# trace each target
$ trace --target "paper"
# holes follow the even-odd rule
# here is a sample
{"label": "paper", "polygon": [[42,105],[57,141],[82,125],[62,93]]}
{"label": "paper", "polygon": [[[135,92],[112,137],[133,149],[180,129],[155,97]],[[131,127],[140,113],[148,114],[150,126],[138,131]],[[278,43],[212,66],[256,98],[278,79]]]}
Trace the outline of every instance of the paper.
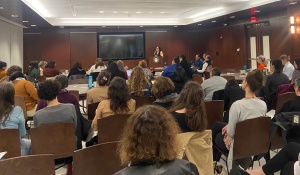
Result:
{"label": "paper", "polygon": [[7,152],[0,152],[0,159],[2,159],[3,158],[6,153],[7,155]]}

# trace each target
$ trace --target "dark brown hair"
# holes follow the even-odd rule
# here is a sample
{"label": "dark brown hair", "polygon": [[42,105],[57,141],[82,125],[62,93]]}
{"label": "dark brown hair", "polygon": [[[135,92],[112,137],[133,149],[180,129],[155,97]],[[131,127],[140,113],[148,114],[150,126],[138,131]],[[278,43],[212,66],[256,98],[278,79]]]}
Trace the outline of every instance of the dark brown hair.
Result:
{"label": "dark brown hair", "polygon": [[160,99],[167,95],[169,95],[174,92],[175,87],[173,81],[172,83],[171,79],[166,77],[161,76],[156,78],[152,87],[152,94],[156,97],[154,98]]}
{"label": "dark brown hair", "polygon": [[147,161],[154,162],[159,162],[170,161],[174,160],[177,156],[178,149],[176,137],[178,133],[178,126],[172,117],[164,108],[157,106],[149,105],[145,105],[147,106],[140,107],[128,120],[125,126],[119,147],[119,152],[122,164],[134,163]]}
{"label": "dark brown hair", "polygon": [[99,86],[108,86],[109,84],[110,77],[110,73],[106,70],[102,71],[98,74],[98,76],[96,80]]}
{"label": "dark brown hair", "polygon": [[207,117],[206,110],[204,105],[204,101],[203,92],[201,85],[193,81],[190,81],[186,83],[186,84],[179,95],[175,100],[170,110],[171,112],[185,108],[187,112],[186,113],[186,121],[187,125],[191,130],[201,132],[205,130],[207,125]]}
{"label": "dark brown hair", "polygon": [[104,66],[104,63],[101,58],[99,58],[96,60],[95,69],[97,69],[100,65],[100,67]]}
{"label": "dark brown hair", "polygon": [[16,65],[14,65],[10,66],[7,70],[7,76],[11,76],[14,72],[22,72],[22,68],[21,67]]}
{"label": "dark brown hair", "polygon": [[82,67],[81,63],[77,62],[74,63],[72,68],[73,68],[76,69],[74,68],[81,69],[82,69]]}
{"label": "dark brown hair", "polygon": [[55,68],[55,63],[56,65],[55,61],[52,60],[48,62],[45,67],[48,68]]}
{"label": "dark brown hair", "polygon": [[110,83],[108,90],[108,99],[110,99],[110,108],[114,113],[118,114],[127,113],[129,110],[127,103],[131,98],[129,90],[127,85],[124,79],[119,77],[114,77]]}
{"label": "dark brown hair", "polygon": [[[249,88],[252,92],[256,92],[261,89],[263,80],[263,76],[261,71],[257,70],[255,70],[253,71],[248,73],[246,77],[246,81],[248,86],[249,86]],[[280,61],[279,59],[278,61]]]}
{"label": "dark brown hair", "polygon": [[15,91],[14,87],[12,83],[5,82],[0,84],[0,121],[2,121],[3,126],[9,117],[14,107],[14,99]]}

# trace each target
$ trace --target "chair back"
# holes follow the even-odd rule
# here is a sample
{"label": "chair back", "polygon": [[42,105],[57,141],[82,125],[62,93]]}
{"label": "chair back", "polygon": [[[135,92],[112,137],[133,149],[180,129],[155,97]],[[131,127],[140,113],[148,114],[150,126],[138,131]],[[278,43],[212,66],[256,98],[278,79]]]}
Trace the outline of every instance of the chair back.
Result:
{"label": "chair back", "polygon": [[144,96],[140,97],[133,97],[133,98],[136,102],[136,109],[145,105],[150,105],[155,101],[155,97],[151,96]]}
{"label": "chair back", "polygon": [[215,91],[214,90],[212,100],[224,100],[224,89],[219,90]]}
{"label": "chair back", "polygon": [[287,92],[289,93],[285,93],[278,95],[277,99],[276,108],[276,113],[278,113],[278,112],[282,107],[284,103],[296,96],[295,92]]}
{"label": "chair back", "polygon": [[45,81],[46,79],[46,77],[44,76],[38,76],[35,78],[39,83]]}
{"label": "chair back", "polygon": [[204,79],[209,79],[210,77],[210,72],[204,71],[203,73]]}
{"label": "chair back", "polygon": [[131,114],[116,114],[104,118],[98,119],[97,123],[98,135],[98,141],[99,145],[101,143],[111,142],[120,141],[120,138],[123,132],[123,128],[124,128],[127,121]]}
{"label": "chair back", "polygon": [[32,155],[41,154],[53,154],[55,159],[60,158],[71,157],[76,148],[75,137],[75,124],[73,123],[56,123],[54,124],[49,124],[40,126],[33,128],[30,129],[31,142],[32,150]]}
{"label": "chair back", "polygon": [[201,75],[197,74],[192,74],[192,80],[200,84],[204,83],[203,82],[203,77]]}
{"label": "chair back", "polygon": [[125,166],[121,166],[120,158],[117,154],[117,146],[118,142],[108,142],[110,143],[105,143],[97,145],[92,146],[87,148],[75,151],[73,157],[73,170],[75,175],[81,175],[85,174],[92,175],[111,175],[115,173],[124,168],[125,168]]}
{"label": "chair back", "polygon": [[204,102],[207,114],[207,129],[211,129],[214,123],[218,121],[222,122],[223,120],[224,105],[224,101],[222,100],[213,100],[211,101],[206,101]]}
{"label": "chair back", "polygon": [[27,113],[26,107],[25,100],[23,96],[18,96],[16,95],[14,96],[15,106],[17,106],[21,107],[23,111],[24,117],[26,120],[28,118]]}
{"label": "chair back", "polygon": [[77,90],[68,90],[68,92],[76,98],[79,103],[79,91]]}
{"label": "chair back", "polygon": [[3,175],[55,175],[55,168],[53,155],[49,155],[43,154],[45,155],[38,155],[26,156],[18,157],[2,160],[0,160],[0,170],[1,170],[0,174]]}
{"label": "chair back", "polygon": [[282,132],[281,128],[278,127],[276,131],[274,136],[271,141],[271,145],[270,149],[273,150],[282,148],[286,145],[282,136]]}
{"label": "chair back", "polygon": [[100,102],[95,102],[97,103],[88,104],[88,112],[87,110],[88,118],[89,120],[93,120],[95,116],[95,113],[97,112],[95,112]]}
{"label": "chair back", "polygon": [[88,84],[88,79],[86,78],[84,79],[77,79],[71,80],[69,81],[69,85],[76,84]]}
{"label": "chair back", "polygon": [[94,72],[90,74],[92,76],[93,80],[93,82],[96,81],[97,78],[99,73],[101,72]]}
{"label": "chair back", "polygon": [[235,131],[233,150],[233,160],[239,159],[241,158],[250,157],[255,155],[259,155],[268,151],[269,147],[268,138],[269,140],[269,134],[271,123],[271,118],[269,117],[257,117],[259,118],[250,119],[237,123]]}
{"label": "chair back", "polygon": [[220,76],[222,77],[228,81],[229,80],[235,80],[235,76],[223,75],[225,76]]}
{"label": "chair back", "polygon": [[[0,129],[0,152],[5,152],[6,150],[7,154],[3,157],[4,159],[21,156],[21,151],[19,130],[17,129]],[[0,168],[1,171],[0,172],[3,170]]]}

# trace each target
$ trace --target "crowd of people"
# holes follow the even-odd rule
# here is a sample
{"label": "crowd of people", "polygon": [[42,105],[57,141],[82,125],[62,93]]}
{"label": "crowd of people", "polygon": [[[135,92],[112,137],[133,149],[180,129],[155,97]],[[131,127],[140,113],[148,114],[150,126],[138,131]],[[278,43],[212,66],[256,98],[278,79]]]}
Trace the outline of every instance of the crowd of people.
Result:
{"label": "crowd of people", "polygon": [[[74,134],[76,138],[77,150],[82,148],[82,141],[89,141],[88,135],[97,133],[97,120],[116,114],[132,114],[125,127],[119,147],[119,152],[122,163],[131,165],[115,174],[138,174],[155,172],[159,169],[168,174],[199,174],[196,166],[188,161],[176,159],[178,152],[176,145],[178,141],[176,135],[180,133],[191,132],[202,132],[207,129],[212,129],[212,144],[223,152],[227,153],[231,166],[230,175],[246,174],[257,175],[273,173],[280,170],[290,175],[300,167],[295,164],[295,168],[290,165],[297,161],[300,150],[300,145],[296,143],[290,143],[278,153],[261,168],[247,171],[252,162],[251,156],[236,160],[232,160],[236,124],[246,120],[265,116],[268,111],[274,109],[278,94],[277,90],[280,85],[293,85],[296,97],[287,101],[278,112],[300,112],[300,69],[300,58],[295,58],[293,66],[286,55],[282,55],[278,58],[271,61],[271,73],[265,79],[263,72],[266,68],[266,58],[261,55],[257,57],[258,69],[249,71],[239,87],[237,80],[227,80],[221,76],[222,70],[212,66],[212,57],[205,53],[202,61],[200,54],[196,54],[194,64],[190,65],[187,60],[186,56],[182,54],[173,58],[172,65],[166,67],[160,76],[154,78],[153,74],[147,66],[147,62],[143,60],[136,65],[129,74],[122,60],[104,62],[99,57],[87,72],[78,61],[74,64],[67,75],[63,75],[56,67],[55,61],[44,62],[31,61],[25,76],[21,67],[15,65],[8,67],[5,62],[0,61],[0,129],[11,128],[19,128],[22,155],[29,155],[31,151],[30,140],[25,139],[26,131],[25,127],[24,114],[21,108],[15,105],[14,100],[15,95],[24,97],[27,116],[33,117],[34,126],[65,122],[75,124],[76,130]],[[88,104],[99,102],[93,121],[87,120],[81,113],[78,100],[68,92],[67,88],[70,79],[77,77],[83,77],[96,73],[96,86],[88,91],[86,100]],[[208,117],[204,101],[216,100],[214,99],[224,100],[224,120],[217,122],[211,128],[207,128]],[[144,106],[136,109],[137,104],[134,98],[154,96],[155,100],[152,105]],[[202,75],[206,72],[210,74],[210,78],[204,80],[202,84],[192,81],[192,74]],[[38,76],[55,77],[39,83],[36,88],[34,83]],[[217,162],[221,159],[217,149],[213,149],[213,160]],[[155,53],[162,57],[163,53],[158,46]],[[218,91],[223,91],[223,95],[215,95]],[[266,100],[260,100],[262,96]],[[202,162],[209,164],[214,162]]]}

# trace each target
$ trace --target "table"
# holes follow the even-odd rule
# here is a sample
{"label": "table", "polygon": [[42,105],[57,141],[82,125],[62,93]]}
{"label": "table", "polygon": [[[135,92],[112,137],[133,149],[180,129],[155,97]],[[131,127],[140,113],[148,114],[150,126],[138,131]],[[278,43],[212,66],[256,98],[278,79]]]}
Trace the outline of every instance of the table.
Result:
{"label": "table", "polygon": [[239,73],[222,73],[221,76],[234,76],[235,78],[235,80],[239,81],[237,82],[242,82],[244,78],[245,80],[246,76],[247,75],[242,75]]}
{"label": "table", "polygon": [[83,111],[86,115],[85,107],[86,109],[85,103],[84,105],[84,100],[86,100],[87,93],[90,88],[89,89],[88,84],[71,84],[73,85],[69,85],[66,89],[69,91],[72,90],[79,91],[79,99],[81,99],[82,103],[83,104],[79,106],[82,106],[83,110]]}

